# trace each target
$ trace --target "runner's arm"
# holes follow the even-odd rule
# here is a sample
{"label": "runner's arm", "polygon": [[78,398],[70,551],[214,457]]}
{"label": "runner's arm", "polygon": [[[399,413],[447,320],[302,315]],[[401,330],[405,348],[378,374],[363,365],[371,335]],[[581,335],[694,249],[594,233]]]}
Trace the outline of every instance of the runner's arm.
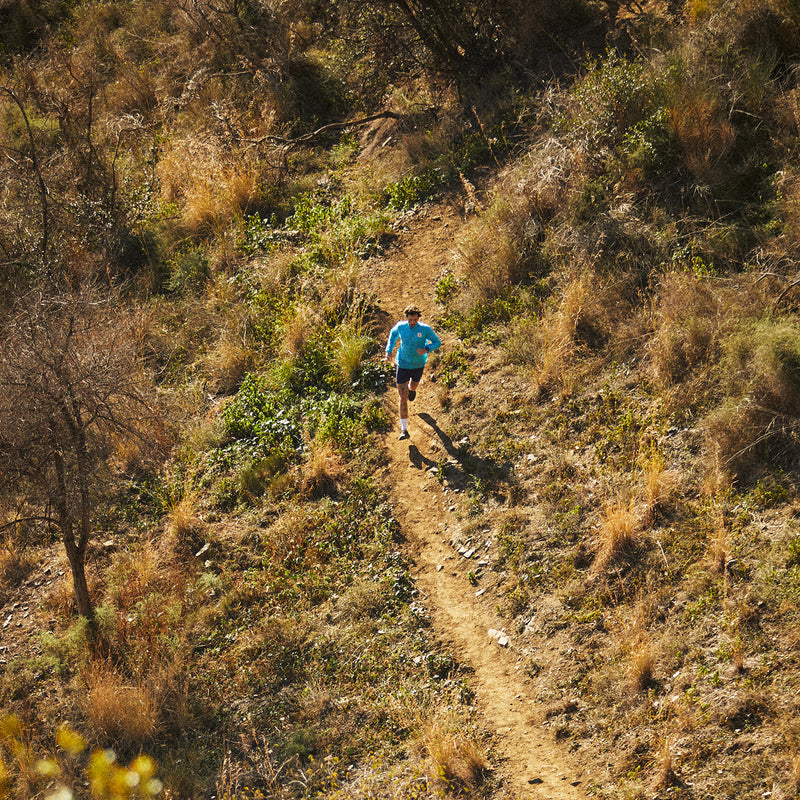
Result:
{"label": "runner's arm", "polygon": [[433,352],[441,347],[441,342],[439,338],[435,332],[431,329],[429,329],[428,336],[428,342],[425,348],[428,352]]}

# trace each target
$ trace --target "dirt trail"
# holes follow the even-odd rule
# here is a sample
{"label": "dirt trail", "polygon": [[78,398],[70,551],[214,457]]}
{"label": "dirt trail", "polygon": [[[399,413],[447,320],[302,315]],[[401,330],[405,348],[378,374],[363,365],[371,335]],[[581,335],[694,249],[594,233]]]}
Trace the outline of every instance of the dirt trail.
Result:
{"label": "dirt trail", "polygon": [[[386,437],[392,503],[408,543],[413,576],[438,638],[445,642],[461,663],[475,670],[470,683],[487,727],[495,733],[501,761],[491,766],[502,775],[509,795],[515,798],[558,798],[562,800],[585,798],[586,779],[575,759],[555,742],[552,734],[542,725],[543,711],[523,670],[524,656],[515,646],[512,635],[504,639],[503,622],[494,610],[498,601],[492,572],[484,572],[479,582],[471,572],[480,568],[479,552],[468,559],[458,552],[458,495],[440,484],[431,468],[455,449],[436,419],[441,415],[431,383],[423,381],[417,399],[409,405],[410,440],[399,442],[397,425]],[[457,210],[445,204],[413,216],[385,258],[367,264],[361,286],[375,294],[387,316],[387,326],[402,317],[402,309],[412,301],[422,306],[424,320],[436,310],[434,291],[437,280],[450,263],[462,220]],[[396,420],[396,394],[390,393],[391,409]],[[449,338],[442,334],[445,350]]]}

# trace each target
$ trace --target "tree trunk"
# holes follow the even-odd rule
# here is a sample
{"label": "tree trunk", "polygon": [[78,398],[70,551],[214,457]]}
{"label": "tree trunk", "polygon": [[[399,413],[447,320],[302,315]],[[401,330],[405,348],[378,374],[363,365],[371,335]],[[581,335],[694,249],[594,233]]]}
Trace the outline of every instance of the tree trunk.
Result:
{"label": "tree trunk", "polygon": [[83,616],[92,622],[94,613],[89,592],[85,569],[85,548],[77,547],[71,537],[65,535],[63,541],[71,569],[76,604],[79,615]]}
{"label": "tree trunk", "polygon": [[66,471],[63,459],[57,452],[54,456],[54,463],[57,477],[58,491],[54,501],[63,542],[70,565],[73,581],[73,586],[78,613],[92,622],[94,617],[85,571],[85,556],[90,528],[90,520],[87,497],[83,498],[81,518],[82,522],[80,534],[76,537],[75,526],[69,505],[66,484]]}

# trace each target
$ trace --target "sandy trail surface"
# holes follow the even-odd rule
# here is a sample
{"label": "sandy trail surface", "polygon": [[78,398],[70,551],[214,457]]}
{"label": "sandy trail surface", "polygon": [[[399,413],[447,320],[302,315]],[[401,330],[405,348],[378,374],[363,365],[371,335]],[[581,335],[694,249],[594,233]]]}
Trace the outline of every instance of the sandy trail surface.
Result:
{"label": "sandy trail surface", "polygon": [[[390,472],[391,500],[406,539],[412,574],[437,636],[472,674],[470,684],[486,727],[495,734],[498,763],[490,765],[500,775],[511,798],[584,798],[587,779],[576,759],[559,744],[543,722],[544,711],[524,670],[524,653],[517,649],[497,612],[499,580],[481,561],[481,552],[464,552],[459,542],[458,495],[436,479],[437,464],[456,453],[457,447],[442,429],[433,385],[424,378],[415,401],[409,404],[409,440],[399,441],[397,426],[384,438]],[[360,288],[373,293],[385,314],[386,330],[403,316],[403,307],[414,302],[422,308],[424,321],[435,315],[435,285],[443,273],[452,266],[458,236],[463,224],[458,210],[446,204],[424,210],[406,221],[406,226],[384,257],[366,263]],[[391,388],[387,398],[393,419],[397,418],[396,394]],[[449,336],[440,332],[446,350]],[[475,569],[482,573],[476,581]]]}

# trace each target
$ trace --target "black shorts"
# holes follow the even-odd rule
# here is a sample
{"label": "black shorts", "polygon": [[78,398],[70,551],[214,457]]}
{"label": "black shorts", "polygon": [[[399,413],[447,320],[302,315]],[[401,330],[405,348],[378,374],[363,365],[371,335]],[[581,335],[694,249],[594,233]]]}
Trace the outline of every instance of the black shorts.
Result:
{"label": "black shorts", "polygon": [[404,384],[410,381],[416,382],[420,381],[423,373],[424,367],[412,368],[404,368],[397,366],[396,381],[398,385]]}

